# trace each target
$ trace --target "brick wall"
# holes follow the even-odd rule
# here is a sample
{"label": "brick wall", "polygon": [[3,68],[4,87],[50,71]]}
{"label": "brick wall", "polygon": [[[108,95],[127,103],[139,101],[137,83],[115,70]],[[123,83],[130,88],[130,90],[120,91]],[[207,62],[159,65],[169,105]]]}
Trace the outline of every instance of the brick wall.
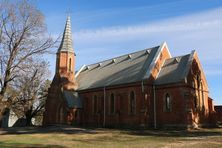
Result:
{"label": "brick wall", "polygon": [[[135,84],[132,86],[125,86],[121,88],[120,87],[112,88],[104,88],[97,90],[93,90],[89,92],[81,92],[79,93],[81,97],[83,100],[84,106],[82,112],[82,124],[88,125],[103,126],[104,122],[104,106],[105,108],[105,126],[137,126],[139,125],[148,126],[148,120],[149,116],[151,116],[148,112],[150,97],[152,96],[148,95],[145,95],[147,91],[145,88],[143,93],[142,90],[142,84]],[[134,92],[136,101],[135,112],[131,114],[130,111],[129,100],[131,91],[133,91]],[[115,99],[114,104],[114,113],[111,113],[111,105],[110,100],[111,94],[113,94]],[[93,100],[96,95],[98,99],[97,101],[97,105],[96,113],[94,109],[95,106]],[[104,90],[105,92],[105,107],[104,104]]]}
{"label": "brick wall", "polygon": [[217,121],[221,123],[222,123],[222,106],[218,105],[215,105],[215,109],[217,117]]}
{"label": "brick wall", "polygon": [[62,83],[64,88],[69,90],[72,89],[77,89],[78,83],[77,85],[74,75],[75,77],[75,58],[74,53],[68,52],[59,52],[61,53],[57,53],[56,69],[56,73],[55,77],[59,77],[63,79],[61,82]]}
{"label": "brick wall", "polygon": [[[157,87],[156,92],[156,97],[157,115],[157,125],[161,125],[166,124],[170,125],[175,124],[187,124],[187,119],[186,108],[187,100],[184,99],[183,94],[183,90],[182,88],[174,87],[164,87],[166,88]],[[170,97],[170,101],[171,103],[170,108],[169,110],[165,109],[166,104],[165,103],[166,95],[168,94]]]}

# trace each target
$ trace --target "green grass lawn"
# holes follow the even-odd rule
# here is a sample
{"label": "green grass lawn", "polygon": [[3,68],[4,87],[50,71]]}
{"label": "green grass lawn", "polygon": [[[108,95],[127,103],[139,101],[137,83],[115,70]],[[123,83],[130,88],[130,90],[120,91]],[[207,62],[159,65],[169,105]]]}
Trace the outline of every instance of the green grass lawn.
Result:
{"label": "green grass lawn", "polygon": [[174,147],[176,148],[181,147],[206,148],[210,147],[211,148],[215,147],[222,148],[222,128],[206,129],[184,131],[172,130],[128,130],[106,129],[92,129],[76,128],[65,126],[61,127],[54,127],[38,128],[34,127],[24,128],[16,128],[0,129],[0,147],[50,147],[54,148],[73,147],[116,147],[147,147],[152,147],[150,148],[161,147],[168,148]]}

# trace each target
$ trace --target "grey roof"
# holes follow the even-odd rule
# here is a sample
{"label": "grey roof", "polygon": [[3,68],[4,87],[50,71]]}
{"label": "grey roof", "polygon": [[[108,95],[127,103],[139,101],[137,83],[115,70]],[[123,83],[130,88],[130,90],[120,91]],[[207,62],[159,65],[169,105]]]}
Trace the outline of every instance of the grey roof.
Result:
{"label": "grey roof", "polygon": [[128,54],[108,60],[85,66],[82,70],[82,71],[78,73],[77,79],[78,85],[79,85],[78,90],[84,90],[93,88],[97,88],[107,86],[130,83],[134,82],[141,81],[149,68],[154,58],[157,53],[160,46],[159,46],[147,49],[133,53]]}
{"label": "grey roof", "polygon": [[62,40],[58,50],[58,52],[65,51],[74,52],[73,47],[72,43],[73,44],[72,40],[71,25],[70,16],[68,16],[67,19],[64,31]]}
{"label": "grey roof", "polygon": [[157,84],[163,84],[174,83],[179,82],[185,79],[187,75],[187,70],[189,69],[190,63],[189,65],[190,59],[190,58],[192,55],[193,54],[189,54],[187,55],[171,58],[166,60],[160,71],[158,76],[154,83]]}
{"label": "grey roof", "polygon": [[82,101],[77,92],[73,91],[69,91],[65,90],[63,91],[63,95],[66,101],[69,108],[82,108],[83,104],[82,106]]}

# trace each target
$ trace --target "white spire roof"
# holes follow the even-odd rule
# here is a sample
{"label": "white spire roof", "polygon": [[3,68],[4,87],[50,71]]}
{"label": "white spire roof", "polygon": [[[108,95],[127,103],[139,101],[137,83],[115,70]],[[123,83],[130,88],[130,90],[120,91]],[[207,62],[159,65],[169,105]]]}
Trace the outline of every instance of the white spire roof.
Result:
{"label": "white spire roof", "polygon": [[64,31],[62,40],[60,45],[58,51],[59,52],[63,51],[74,52],[73,46],[72,43],[73,45],[72,39],[71,24],[70,16],[68,16],[67,19]]}

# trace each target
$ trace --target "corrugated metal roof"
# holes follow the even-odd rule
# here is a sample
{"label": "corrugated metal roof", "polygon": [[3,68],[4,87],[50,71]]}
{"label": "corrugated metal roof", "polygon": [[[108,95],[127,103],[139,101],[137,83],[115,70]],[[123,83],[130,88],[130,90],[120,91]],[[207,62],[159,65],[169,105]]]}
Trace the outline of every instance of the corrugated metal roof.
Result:
{"label": "corrugated metal roof", "polygon": [[70,91],[64,90],[63,93],[64,97],[66,100],[67,104],[69,108],[82,108],[83,107],[81,98],[79,97],[78,93],[74,91]]}
{"label": "corrugated metal roof", "polygon": [[147,49],[133,53],[127,54],[119,57],[113,58],[108,60],[85,66],[85,67],[78,75],[76,79],[77,79],[78,85],[79,85],[78,90],[82,90],[107,86],[111,86],[113,85],[130,83],[139,81],[143,79],[143,77],[146,73],[152,61],[157,53],[160,46],[159,46]]}
{"label": "corrugated metal roof", "polygon": [[162,67],[158,76],[156,80],[155,79],[155,84],[165,84],[179,82],[182,80],[184,80],[186,76],[186,72],[188,67],[189,61],[191,54],[186,55],[182,56],[167,59]]}

